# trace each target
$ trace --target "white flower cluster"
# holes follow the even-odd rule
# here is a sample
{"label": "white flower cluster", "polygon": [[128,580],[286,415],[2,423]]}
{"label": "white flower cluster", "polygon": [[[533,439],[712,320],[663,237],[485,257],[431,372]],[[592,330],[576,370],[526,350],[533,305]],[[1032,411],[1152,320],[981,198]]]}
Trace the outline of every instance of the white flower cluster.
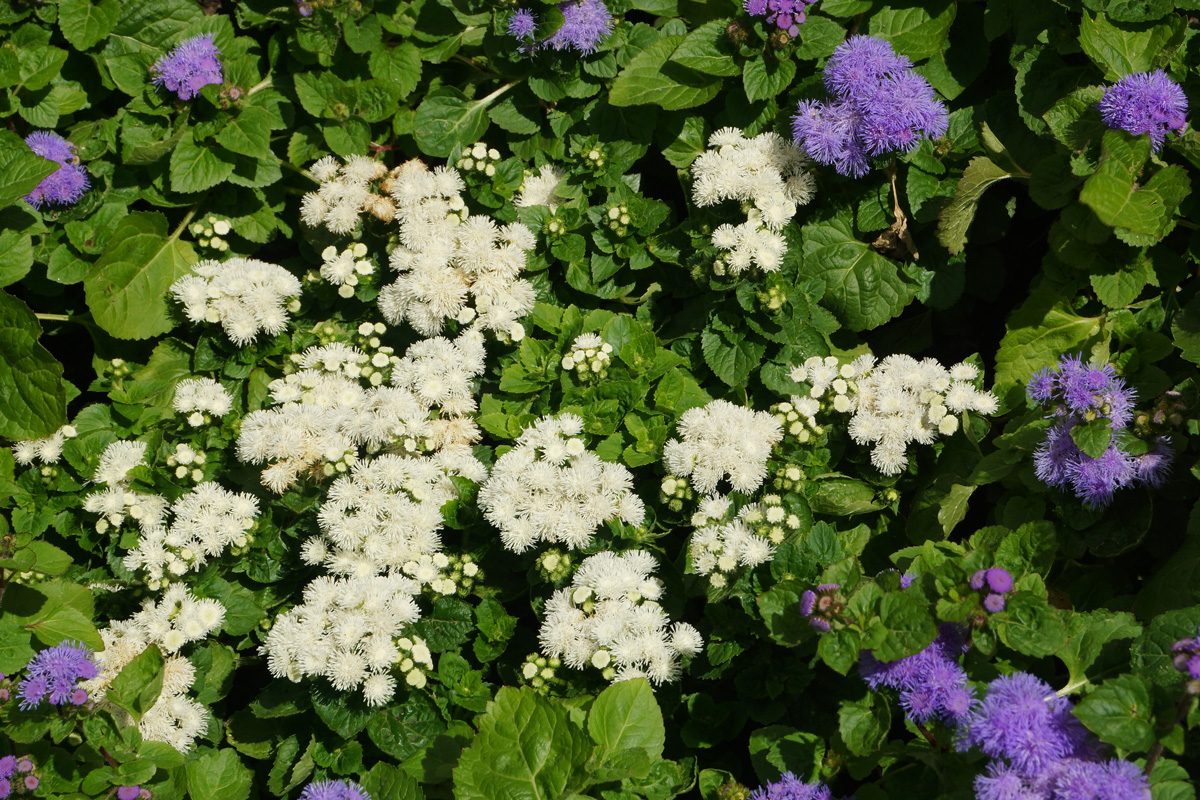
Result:
{"label": "white flower cluster", "polygon": [[556,196],[556,190],[565,174],[552,165],[546,164],[541,167],[536,175],[527,172],[521,190],[514,199],[514,206],[519,207],[546,206],[553,212],[563,201]]}
{"label": "white flower cluster", "polygon": [[[253,412],[244,418],[237,446],[239,459],[256,463],[272,462],[262,474],[263,484],[280,493],[297,480],[301,473],[325,463],[325,474],[347,469],[358,459],[358,446],[399,448],[411,453],[468,444],[479,438],[478,428],[466,415],[475,410],[470,381],[483,371],[484,351],[477,333],[468,332],[453,342],[435,338],[414,343],[403,359],[380,352],[370,359],[356,348],[337,343],[307,350],[298,360],[302,369],[268,385],[276,407]],[[394,386],[379,386],[389,366]],[[439,403],[444,417],[435,417],[433,409]]]}
{"label": "white flower cluster", "polygon": [[242,547],[246,545],[248,532],[253,526],[258,512],[257,500],[251,495],[231,492],[212,482],[200,483],[170,506],[173,518],[169,528],[161,524],[148,530],[144,528],[136,548],[125,555],[124,564],[128,570],[145,570],[152,588],[204,565],[209,558],[219,556],[228,546]]}
{"label": "white flower cluster", "polygon": [[159,602],[146,601],[141,610],[128,620],[115,622],[99,631],[106,647],[95,655],[100,671],[97,677],[81,683],[91,699],[102,705],[123,724],[132,724],[133,720],[125,711],[103,700],[108,687],[123,667],[152,645],[164,650],[164,678],[162,691],[157,701],[143,716],[138,725],[143,739],[167,742],[181,752],[187,752],[196,736],[206,729],[209,715],[206,708],[185,695],[195,681],[195,669],[189,660],[176,653],[183,645],[206,637],[223,623],[226,608],[217,600],[194,598],[181,584],[170,587]]}
{"label": "white flower cluster", "polygon": [[[351,475],[338,477],[317,514],[322,535],[309,538],[303,545],[303,558],[309,564],[323,564],[334,574],[363,578],[390,571],[395,572],[423,558],[432,558],[441,548],[440,532],[443,522],[441,507],[459,493],[449,476],[456,475],[478,482],[487,476],[486,469],[463,444],[443,448],[430,457],[409,457],[387,454],[355,464]],[[430,584],[442,576],[422,571],[420,577],[410,572],[421,583]]]}
{"label": "white flower cluster", "polygon": [[581,379],[592,380],[604,377],[611,362],[612,345],[605,342],[597,333],[585,333],[577,337],[572,344],[569,352],[561,361],[562,368],[568,371],[575,370]]}
{"label": "white flower cluster", "polygon": [[353,155],[343,164],[332,156],[323,157],[311,166],[310,172],[320,185],[317,191],[308,193],[303,197],[301,205],[301,220],[309,227],[325,226],[330,232],[342,235],[352,233],[357,226],[360,214],[366,212],[385,222],[392,221],[396,212],[395,205],[387,196],[373,192],[370,184],[383,178],[389,173],[384,165],[366,156]]}
{"label": "white flower cluster", "polygon": [[470,215],[461,196],[462,181],[456,170],[440,167],[431,172],[420,160],[411,160],[392,172],[395,183],[392,193],[396,201],[400,223],[400,245],[390,253],[390,264],[400,275],[396,282],[382,289],[378,304],[385,318],[394,325],[405,320],[426,337],[439,333],[450,318],[466,325],[475,319],[478,327],[515,341],[524,337],[524,329],[519,320],[534,307],[533,285],[519,276],[526,264],[525,252],[533,249],[537,237],[525,226],[515,222],[499,227],[491,217]]}
{"label": "white flower cluster", "polygon": [[573,669],[596,667],[610,682],[645,677],[656,685],[675,680],[679,673],[679,657],[697,655],[704,645],[699,632],[689,624],[680,622],[673,625],[657,601],[662,596],[662,582],[652,576],[658,567],[654,557],[645,551],[635,550],[619,554],[602,551],[582,561],[570,586],[559,590],[545,603],[546,616],[539,633],[542,652],[549,657],[560,658]]}
{"label": "white flower cluster", "polygon": [[134,519],[143,532],[151,532],[163,526],[168,504],[165,498],[155,494],[145,494],[128,491],[128,472],[143,462],[147,447],[146,443],[139,441],[117,441],[108,445],[102,453],[92,481],[106,484],[106,488],[88,495],[84,501],[84,510],[101,515],[96,524],[96,530],[103,534],[111,527],[120,527],[127,517]]}
{"label": "white flower cluster", "polygon": [[65,440],[76,436],[75,426],[67,425],[62,427],[50,436],[32,440],[24,440],[15,442],[11,449],[15,460],[18,464],[25,465],[32,464],[35,460],[44,465],[50,465],[56,463],[62,454],[62,450]]}
{"label": "white flower cluster", "polygon": [[198,427],[207,424],[214,417],[222,417],[230,411],[232,406],[232,399],[228,391],[215,380],[208,378],[190,378],[179,381],[175,386],[173,408],[177,413],[187,414],[187,423],[193,427]]}
{"label": "white flower cluster", "polygon": [[407,685],[417,688],[426,685],[426,670],[432,669],[432,655],[423,640],[410,634],[408,629],[421,615],[413,596],[420,589],[416,582],[396,574],[364,578],[317,578],[304,589],[304,602],[278,617],[260,650],[267,656],[270,673],[297,682],[304,676],[326,676],[335,690],[344,691],[361,688],[368,705],[380,705],[392,697],[397,683],[393,673],[402,674]]}
{"label": "white flower cluster", "polygon": [[496,462],[491,475],[480,488],[478,502],[489,522],[499,529],[504,546],[514,552],[523,552],[539,541],[561,543],[571,548],[583,548],[589,544],[597,527],[605,522],[618,518],[627,524],[640,525],[644,518],[644,505],[632,491],[632,475],[623,465],[603,462],[595,453],[586,450],[583,440],[577,437],[583,427],[582,418],[565,412],[557,417],[545,417],[523,432],[514,447]]}
{"label": "white flower cluster", "polygon": [[729,498],[722,496],[712,496],[702,501],[699,510],[693,515],[692,522],[696,529],[690,541],[691,567],[697,574],[709,576],[711,585],[717,589],[727,584],[729,574],[765,563],[773,557],[775,545],[782,543],[787,533],[784,527],[796,530],[802,522],[795,514],[789,515],[782,506],[778,496],[770,495],[761,502],[750,503],[740,508],[734,518],[728,519],[732,506]]}
{"label": "white flower cluster", "polygon": [[772,405],[769,412],[779,421],[786,436],[794,437],[798,443],[803,444],[809,442],[814,434],[821,435],[825,429],[817,423],[815,416],[821,409],[819,401],[815,398],[793,396],[790,401],[786,401]]}
{"label": "white flower cluster", "polygon": [[678,426],[680,438],[667,441],[664,446],[663,462],[673,475],[690,477],[691,484],[699,492],[706,494],[713,493],[722,477],[727,477],[734,490],[747,494],[760,487],[766,475],[766,464],[772,449],[782,438],[781,424],[770,414],[738,406],[723,400],[714,400],[705,406],[690,409],[681,416]]}
{"label": "white flower cluster", "polygon": [[232,226],[229,220],[220,218],[210,213],[205,220],[192,223],[189,227],[190,232],[197,237],[198,244],[203,248],[210,248],[219,252],[229,251],[229,244],[223,237],[228,235],[232,231]]}
{"label": "white flower cluster", "polygon": [[207,453],[195,450],[191,445],[184,443],[177,443],[175,451],[166,458],[166,466],[175,468],[175,478],[182,480],[189,477],[196,482],[202,481],[205,475],[201,467],[207,462]]}
{"label": "white flower cluster", "polygon": [[919,361],[907,355],[891,355],[876,364],[873,356],[865,355],[842,365],[835,357],[812,357],[791,371],[792,380],[810,383],[810,398],[820,399],[828,393],[834,410],[853,414],[848,427],[851,438],[860,445],[872,445],[872,463],[884,474],[898,474],[907,464],[906,450],[910,443],[931,444],[939,434],[949,436],[958,430],[960,423],[955,414],[971,411],[986,415],[996,413],[998,402],[991,392],[980,390],[975,384],[980,376],[977,367],[967,363],[959,363],[947,369],[934,359],[928,358]]}
{"label": "white flower cluster", "polygon": [[724,224],[713,230],[712,243],[729,254],[722,259],[722,267],[737,275],[753,266],[768,272],[779,270],[787,243],[780,230],[795,214],[798,206],[810,203],[815,191],[814,177],[805,168],[807,159],[802,150],[772,132],[766,132],[749,139],[737,128],[722,128],[710,136],[708,149],[692,163],[693,201],[702,208],[726,200],[741,200],[748,220],[736,226]]}
{"label": "white flower cluster", "polygon": [[354,287],[358,285],[360,276],[368,276],[374,273],[375,267],[371,261],[365,259],[368,249],[364,243],[358,242],[350,247],[339,251],[337,247],[331,245],[324,249],[322,255],[323,264],[320,269],[320,276],[328,282],[339,287],[339,296],[346,298],[353,297]]}
{"label": "white flower cluster", "polygon": [[301,293],[301,285],[298,279],[282,267],[254,259],[235,257],[223,262],[204,260],[192,266],[194,274],[176,281],[170,288],[176,299],[183,305],[185,314],[191,322],[220,323],[226,334],[236,345],[243,346],[252,342],[261,331],[273,336],[287,328],[289,303]]}
{"label": "white flower cluster", "polygon": [[454,166],[464,172],[478,172],[488,177],[493,177],[496,172],[495,164],[500,160],[501,154],[497,149],[488,147],[485,142],[477,142],[470,148],[465,150]]}

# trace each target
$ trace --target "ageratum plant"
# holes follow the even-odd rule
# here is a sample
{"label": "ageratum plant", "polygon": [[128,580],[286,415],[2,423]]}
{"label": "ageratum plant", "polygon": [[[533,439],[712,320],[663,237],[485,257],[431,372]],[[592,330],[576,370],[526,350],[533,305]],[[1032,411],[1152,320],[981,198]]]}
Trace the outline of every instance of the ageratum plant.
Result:
{"label": "ageratum plant", "polygon": [[940,0],[528,0],[244,0],[9,0],[0,14],[0,638],[0,798],[280,800],[811,800],[937,797],[983,800],[1184,800],[1194,797],[1200,697],[1199,306],[1194,188],[1200,144],[1188,118],[1200,63],[1187,2]]}

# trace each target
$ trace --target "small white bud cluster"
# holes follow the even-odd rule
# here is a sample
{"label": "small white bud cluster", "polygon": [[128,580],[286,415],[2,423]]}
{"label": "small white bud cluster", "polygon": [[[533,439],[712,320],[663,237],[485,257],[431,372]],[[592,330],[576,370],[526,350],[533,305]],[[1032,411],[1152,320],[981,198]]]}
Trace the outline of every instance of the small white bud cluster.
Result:
{"label": "small white bud cluster", "polygon": [[205,260],[191,266],[194,273],[175,282],[170,289],[191,322],[220,323],[229,339],[240,346],[251,343],[261,331],[273,336],[285,330],[289,320],[288,315],[289,301],[302,293],[299,279],[282,267],[254,259],[235,257],[223,262]]}
{"label": "small white bud cluster", "polygon": [[810,383],[810,398],[820,399],[829,393],[833,410],[852,414],[847,431],[857,444],[872,445],[872,462],[883,474],[898,474],[907,464],[906,450],[910,443],[931,444],[939,435],[950,436],[961,426],[957,414],[972,411],[986,415],[995,413],[999,403],[991,393],[978,388],[979,370],[971,364],[961,363],[947,369],[934,359],[917,360],[907,355],[893,355],[876,364],[873,356],[861,356],[851,362],[839,365],[838,359],[813,357],[792,370],[791,376],[794,381]]}
{"label": "small white bud cluster", "polygon": [[527,656],[520,675],[534,689],[544,693],[554,686],[566,683],[556,675],[558,668],[562,666],[562,660],[556,657],[547,657],[537,653],[532,653]]}
{"label": "small white bud cluster", "polygon": [[690,477],[693,488],[703,494],[713,493],[722,479],[727,477],[734,490],[748,494],[760,486],[766,476],[766,464],[773,446],[782,440],[782,430],[778,421],[770,414],[738,406],[723,400],[714,400],[705,406],[690,409],[681,416],[678,426],[680,438],[667,441],[664,446],[663,461],[669,474]]}
{"label": "small white bud cluster", "polygon": [[614,233],[618,236],[623,237],[627,235],[629,225],[632,224],[632,217],[628,207],[625,203],[622,203],[609,206],[603,217],[604,224]]}
{"label": "small white bud cluster", "polygon": [[672,512],[681,512],[685,504],[695,499],[695,492],[686,478],[672,475],[667,475],[660,485],[660,502],[666,503]]}
{"label": "small white bud cluster", "polygon": [[525,175],[525,179],[520,191],[514,199],[514,206],[518,207],[547,206],[552,212],[564,201],[556,195],[556,190],[565,173],[552,165],[547,164],[540,167],[537,175],[527,171]]}
{"label": "small white bud cluster", "polygon": [[494,148],[490,148],[483,142],[477,142],[470,148],[465,150],[454,166],[463,173],[470,173],[475,172],[492,178],[496,172],[496,164],[500,159],[500,152]]}
{"label": "small white bud cluster", "polygon": [[608,680],[616,682],[644,676],[656,685],[678,679],[679,657],[698,654],[704,645],[699,632],[687,623],[672,624],[658,602],[662,595],[662,581],[652,576],[658,567],[654,557],[645,551],[634,550],[623,553],[600,552],[583,560],[570,586],[557,591],[545,604],[545,619],[538,635],[542,651],[547,658],[559,658],[573,669],[596,668]]}
{"label": "small white bud cluster", "polygon": [[174,474],[177,479],[182,480],[190,478],[193,482],[201,482],[204,477],[203,465],[207,462],[207,454],[203,451],[198,451],[190,445],[185,443],[177,443],[174,452],[166,458],[166,466],[175,468]]}
{"label": "small white bud cluster", "polygon": [[208,378],[190,378],[179,381],[176,385],[172,408],[178,413],[187,414],[187,423],[194,428],[209,424],[213,417],[222,417],[232,409],[232,399],[228,391],[215,380]]}
{"label": "small white bud cluster", "polygon": [[44,465],[51,465],[57,463],[62,454],[62,450],[65,440],[76,436],[76,427],[66,424],[50,436],[32,440],[16,441],[11,449],[16,463],[23,465],[29,465],[36,461]]}
{"label": "small white bud cluster", "polygon": [[569,552],[556,547],[550,547],[538,557],[536,565],[538,570],[547,581],[558,584],[567,579],[572,574],[575,565]]}
{"label": "small white bud cluster", "polygon": [[350,247],[339,251],[337,247],[330,245],[322,253],[323,264],[320,269],[320,276],[328,282],[339,287],[338,294],[344,298],[353,297],[354,287],[358,286],[360,277],[371,276],[375,270],[374,264],[365,258],[368,251],[366,245],[360,241]]}
{"label": "small white bud cluster", "polygon": [[607,376],[607,368],[611,362],[612,345],[604,342],[600,336],[594,333],[585,333],[577,337],[572,344],[569,352],[561,361],[562,368],[567,371],[575,371],[579,378],[586,381],[594,381],[602,379]]}
{"label": "small white bud cluster", "polygon": [[395,204],[386,196],[387,188],[381,188],[379,194],[374,191],[371,184],[385,178],[389,172],[383,164],[365,156],[353,155],[342,164],[332,156],[323,157],[311,166],[310,172],[320,185],[317,191],[304,194],[301,205],[301,220],[309,227],[325,226],[330,232],[341,235],[352,233],[358,225],[360,213],[366,212],[385,222],[390,222],[396,215]]}
{"label": "small white bud cluster", "polygon": [[725,223],[713,231],[713,245],[726,252],[714,267],[720,275],[727,271],[737,276],[754,265],[767,272],[779,270],[786,250],[786,241],[779,230],[794,216],[798,206],[808,204],[815,194],[815,179],[805,168],[808,161],[802,150],[772,132],[766,132],[749,139],[737,128],[722,128],[710,136],[708,150],[700,155],[691,166],[693,181],[693,202],[701,208],[727,200],[741,200],[748,220],[736,226]]}
{"label": "small white bud cluster", "polygon": [[483,574],[470,555],[449,554],[438,552],[431,555],[422,555],[415,559],[404,563],[402,569],[404,573],[420,584],[423,588],[427,587],[436,595],[451,595],[468,596],[478,581],[482,580]]}
{"label": "small white bud cluster", "polygon": [[515,447],[498,459],[489,478],[481,485],[478,501],[488,521],[500,530],[504,546],[514,552],[523,552],[540,541],[564,544],[573,549],[586,548],[599,525],[617,518],[630,525],[640,525],[644,518],[644,505],[632,490],[633,476],[624,466],[601,461],[578,437],[583,427],[583,420],[574,414],[565,413],[554,417],[544,417],[522,433]]}
{"label": "small white bud cluster", "polygon": [[818,436],[824,433],[824,428],[816,422],[816,415],[821,409],[821,404],[815,397],[794,397],[790,400],[772,405],[769,410],[781,425],[786,439],[794,440],[797,444],[806,444],[812,441],[814,435]]}
{"label": "small white bud cluster", "polygon": [[198,244],[203,248],[210,248],[219,252],[229,251],[229,244],[223,237],[227,236],[232,230],[232,226],[229,220],[210,214],[204,220],[192,223],[189,228],[190,232],[197,237]]}
{"label": "small white bud cluster", "polygon": [[413,596],[420,590],[416,581],[394,574],[367,578],[317,578],[304,589],[304,602],[278,617],[260,650],[267,657],[270,673],[297,682],[306,676],[325,676],[336,691],[361,689],[368,705],[379,706],[394,697],[398,674],[409,687],[420,688],[427,683],[427,672],[433,668],[432,655],[424,641],[409,630],[421,615]]}
{"label": "small white bud cluster", "polygon": [[742,507],[731,520],[732,502],[726,496],[711,496],[702,501],[700,508],[693,516],[692,523],[696,528],[690,542],[691,567],[697,574],[709,576],[710,584],[715,588],[726,587],[730,574],[755,567],[770,560],[774,553],[774,547],[771,541],[757,532],[758,524],[766,520],[765,509],[756,502]]}

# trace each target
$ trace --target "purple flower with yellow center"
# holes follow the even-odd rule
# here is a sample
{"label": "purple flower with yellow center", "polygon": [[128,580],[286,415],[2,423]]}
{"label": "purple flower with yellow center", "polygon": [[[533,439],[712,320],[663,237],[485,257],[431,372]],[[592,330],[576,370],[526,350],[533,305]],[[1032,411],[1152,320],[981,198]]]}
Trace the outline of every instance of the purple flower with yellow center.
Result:
{"label": "purple flower with yellow center", "polygon": [[213,40],[213,34],[201,34],[185,40],[153,64],[154,83],[175,93],[180,100],[188,100],[194,97],[204,86],[223,83],[222,65],[218,57],[220,53]]}
{"label": "purple flower with yellow center", "polygon": [[78,706],[87,699],[85,691],[79,702],[74,702],[80,690],[76,685],[77,681],[95,678],[99,671],[90,649],[80,643],[64,642],[38,653],[26,666],[27,674],[20,685],[21,709],[36,707],[46,698],[52,705],[61,705],[70,702]]}
{"label": "purple flower with yellow center", "polygon": [[59,168],[47,177],[24,199],[36,208],[41,208],[44,204],[67,205],[74,204],[90,186],[89,175],[76,156],[74,145],[53,132],[37,131],[26,136],[25,142],[35,154],[60,164]]}
{"label": "purple flower with yellow center", "polygon": [[359,784],[344,780],[323,780],[310,783],[301,792],[298,800],[371,800],[370,795]]}
{"label": "purple flower with yellow center", "polygon": [[1149,134],[1153,151],[1157,152],[1164,142],[1168,130],[1183,131],[1187,126],[1188,100],[1181,87],[1173,81],[1161,70],[1126,75],[1106,90],[1099,104],[1102,120],[1111,128],[1125,131],[1135,135]]}

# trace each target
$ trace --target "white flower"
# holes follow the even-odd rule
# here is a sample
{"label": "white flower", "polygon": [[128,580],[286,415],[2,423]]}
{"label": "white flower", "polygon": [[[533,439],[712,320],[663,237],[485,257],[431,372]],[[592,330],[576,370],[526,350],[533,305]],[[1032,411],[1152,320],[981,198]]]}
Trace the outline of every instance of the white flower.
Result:
{"label": "white flower", "polygon": [[286,306],[289,299],[298,296],[301,291],[300,282],[284,268],[258,260],[235,257],[223,262],[205,260],[191,266],[194,274],[176,281],[170,289],[191,321],[219,322],[231,340],[239,346],[252,342],[261,331],[273,335],[282,332],[287,322]]}
{"label": "white flower", "polygon": [[206,412],[220,418],[228,413],[232,406],[232,400],[227,390],[214,380],[207,378],[190,378],[179,381],[176,385],[173,407],[177,412],[187,414],[198,411]]}
{"label": "white flower", "polygon": [[143,462],[147,447],[146,442],[136,441],[117,441],[107,446],[101,454],[98,465],[93,475],[93,480],[98,483],[113,485],[125,485],[128,471]]}
{"label": "white flower", "polygon": [[703,407],[690,409],[683,414],[678,425],[679,438],[667,441],[664,447],[663,460],[669,473],[690,478],[693,488],[705,494],[713,492],[721,478],[728,478],[734,490],[747,494],[760,486],[766,475],[766,463],[773,445],[782,440],[782,426],[771,414],[737,406],[723,400],[715,400]]}
{"label": "white flower", "polygon": [[521,190],[514,199],[514,204],[517,208],[535,206],[546,206],[553,210],[562,202],[555,197],[555,191],[564,174],[552,165],[547,164],[542,166],[536,176],[527,175]]}

